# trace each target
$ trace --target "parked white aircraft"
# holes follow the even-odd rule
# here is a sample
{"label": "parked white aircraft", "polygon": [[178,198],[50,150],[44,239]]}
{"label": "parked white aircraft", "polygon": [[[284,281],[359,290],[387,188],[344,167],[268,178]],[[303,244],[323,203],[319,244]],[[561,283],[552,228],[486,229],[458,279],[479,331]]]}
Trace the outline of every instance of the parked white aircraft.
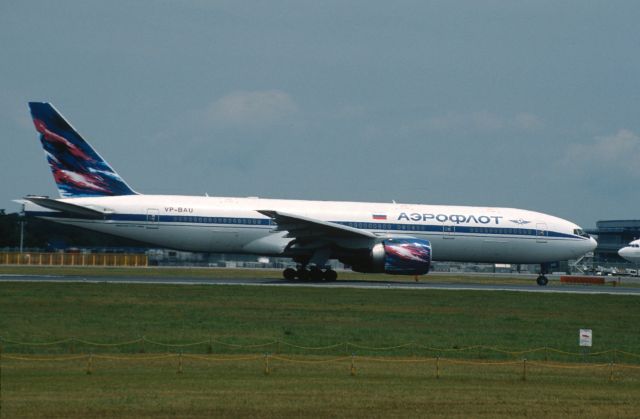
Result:
{"label": "parked white aircraft", "polygon": [[626,246],[622,248],[618,251],[619,256],[633,263],[640,263],[640,240],[634,240]]}
{"label": "parked white aircraft", "polygon": [[596,241],[574,223],[546,214],[521,209],[454,206],[288,200],[169,195],[145,195],[136,193],[49,103],[30,102],[30,110],[62,199],[28,195],[23,201],[27,214],[50,220],[137,240],[166,248],[202,252],[241,253],[292,258],[298,269],[288,268],[282,273],[286,279],[337,279],[336,271],[324,268],[328,259],[337,259],[359,272],[419,275],[429,272],[432,259],[448,261],[541,264],[541,274],[536,282],[546,286],[548,262],[577,258],[596,247]]}

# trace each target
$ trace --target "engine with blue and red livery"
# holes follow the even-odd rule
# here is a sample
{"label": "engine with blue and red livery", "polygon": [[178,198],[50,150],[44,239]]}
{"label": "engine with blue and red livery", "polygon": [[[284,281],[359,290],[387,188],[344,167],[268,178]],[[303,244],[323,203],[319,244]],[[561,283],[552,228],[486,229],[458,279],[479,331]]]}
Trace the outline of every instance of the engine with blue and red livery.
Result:
{"label": "engine with blue and red livery", "polygon": [[401,275],[422,275],[428,273],[430,269],[432,258],[432,250],[431,243],[427,240],[411,238],[389,238],[373,246],[368,255],[355,259],[343,260],[343,262],[349,264],[353,271],[365,273],[383,273]]}

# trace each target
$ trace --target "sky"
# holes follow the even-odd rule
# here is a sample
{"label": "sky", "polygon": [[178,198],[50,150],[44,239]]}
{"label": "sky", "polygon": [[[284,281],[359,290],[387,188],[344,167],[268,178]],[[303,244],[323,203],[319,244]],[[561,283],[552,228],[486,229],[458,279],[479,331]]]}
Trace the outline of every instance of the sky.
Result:
{"label": "sky", "polygon": [[504,0],[416,1],[217,1],[213,0],[135,1],[58,1],[2,0],[0,10],[0,208],[17,211],[12,200],[28,194],[58,195],[28,112],[27,101],[50,101],[134,189],[141,193],[228,196],[516,207],[546,212],[592,228],[599,219],[640,219],[640,32],[638,28],[640,1],[508,1]]}

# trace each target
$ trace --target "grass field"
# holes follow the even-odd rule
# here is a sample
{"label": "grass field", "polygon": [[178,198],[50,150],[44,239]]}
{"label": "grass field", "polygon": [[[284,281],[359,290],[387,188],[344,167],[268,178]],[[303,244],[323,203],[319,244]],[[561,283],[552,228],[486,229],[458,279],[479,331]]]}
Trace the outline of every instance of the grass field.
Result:
{"label": "grass field", "polygon": [[92,375],[86,375],[84,363],[39,363],[37,368],[27,363],[5,363],[3,379],[3,417],[182,417],[464,417],[637,417],[640,374],[628,375],[608,383],[607,370],[559,370],[543,371],[541,367],[529,368],[526,382],[522,380],[520,366],[489,367],[442,365],[440,379],[435,378],[433,364],[395,364],[358,362],[356,376],[350,376],[348,363],[318,365],[273,363],[271,375],[264,375],[262,361],[218,364],[186,360],[182,374],[177,374],[175,360],[170,361],[120,362],[97,361]]}
{"label": "grass field", "polygon": [[[640,407],[640,371],[635,368],[640,360],[632,357],[614,361],[632,364],[629,368],[616,367],[613,382],[608,382],[610,354],[588,359],[555,353],[530,354],[527,381],[523,381],[520,357],[479,350],[446,352],[478,344],[516,350],[549,346],[568,352],[578,352],[578,328],[591,328],[594,332],[593,352],[614,349],[640,354],[638,297],[606,295],[580,295],[389,289],[385,290],[176,285],[109,284],[0,283],[0,329],[5,357],[2,363],[2,417],[37,416],[64,417],[110,416],[129,417],[250,416],[273,417],[314,415],[327,417],[468,416],[500,417],[527,416],[636,417]],[[274,372],[265,376],[262,350],[232,347],[216,343],[251,345],[276,340],[303,347],[317,347],[349,342],[355,346],[314,351],[284,345],[267,349],[298,361],[326,360],[355,353],[357,375],[349,375],[349,358],[331,363],[270,362]],[[215,344],[171,349],[146,343],[142,355],[139,343],[117,347],[84,346],[80,343],[45,346],[16,345],[7,341],[47,342],[73,337],[107,344],[141,338],[174,344],[212,340]],[[168,351],[223,356],[257,352],[257,360],[214,362],[184,357],[184,373],[177,374],[177,358],[143,360],[150,355]],[[71,352],[126,356],[129,360],[94,359],[92,375],[86,375],[86,357],[76,361],[23,361],[7,359],[12,355],[69,357]],[[360,348],[394,346],[410,342],[444,349],[436,352],[415,346],[382,351]],[[462,365],[450,363],[463,358],[483,362],[519,361],[512,365]],[[436,380],[433,356],[442,356],[441,377]],[[571,368],[550,368],[542,362],[544,356]],[[593,369],[586,361],[603,364]]]}

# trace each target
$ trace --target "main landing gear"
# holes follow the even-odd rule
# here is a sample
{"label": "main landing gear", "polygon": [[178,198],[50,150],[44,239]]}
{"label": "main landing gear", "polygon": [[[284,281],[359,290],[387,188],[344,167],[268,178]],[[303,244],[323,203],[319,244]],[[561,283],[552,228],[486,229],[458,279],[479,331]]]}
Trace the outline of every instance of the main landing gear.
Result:
{"label": "main landing gear", "polygon": [[540,274],[537,278],[536,281],[539,286],[546,286],[548,283],[548,279],[546,276],[548,273],[549,266],[546,264],[541,264],[541,267]]}
{"label": "main landing gear", "polygon": [[337,272],[329,268],[323,270],[315,266],[308,268],[305,266],[298,266],[298,269],[286,268],[283,272],[283,276],[286,280],[317,281],[333,281],[337,280]]}

